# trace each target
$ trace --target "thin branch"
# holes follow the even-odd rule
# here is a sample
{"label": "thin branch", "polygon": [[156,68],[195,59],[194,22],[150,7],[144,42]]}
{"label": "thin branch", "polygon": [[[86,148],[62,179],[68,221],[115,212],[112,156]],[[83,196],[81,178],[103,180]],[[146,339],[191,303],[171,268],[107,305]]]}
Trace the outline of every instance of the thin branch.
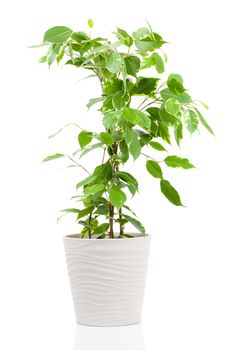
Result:
{"label": "thin branch", "polygon": [[[159,86],[155,92],[157,94],[162,87],[163,86],[166,84],[165,82],[163,83]],[[150,97],[146,97],[143,101],[138,107],[138,110],[149,98]],[[154,102],[159,100],[160,98],[160,97],[154,101],[153,100],[150,104],[154,103]],[[146,107],[146,106],[141,109],[141,110]],[[148,103],[147,107],[149,105]]]}
{"label": "thin branch", "polygon": [[160,97],[156,99],[147,104],[140,109],[141,111],[148,107],[149,106],[153,104],[159,102],[157,101],[161,101],[160,98]]}
{"label": "thin branch", "polygon": [[157,88],[156,93],[158,93],[162,87],[167,83],[165,82],[163,83]]}
{"label": "thin branch", "polygon": [[72,157],[68,156],[67,157],[78,166],[80,167],[86,172],[90,175],[92,174],[83,166],[74,160]]}
{"label": "thin branch", "polygon": [[49,135],[48,139],[49,139],[53,138],[57,135],[65,128],[72,125],[75,126],[81,130],[85,130],[77,124],[72,122],[70,123],[68,123],[66,124],[56,132],[53,134]]}
{"label": "thin branch", "polygon": [[106,147],[104,149],[102,160],[102,164],[103,164],[105,159]]}
{"label": "thin branch", "polygon": [[153,160],[157,162],[160,162],[158,161],[154,158],[144,153],[141,153],[141,155],[145,156],[145,157]]}
{"label": "thin branch", "polygon": [[143,101],[143,103],[142,101],[140,105],[139,105],[137,109],[139,109],[149,98],[150,97],[146,97]]}

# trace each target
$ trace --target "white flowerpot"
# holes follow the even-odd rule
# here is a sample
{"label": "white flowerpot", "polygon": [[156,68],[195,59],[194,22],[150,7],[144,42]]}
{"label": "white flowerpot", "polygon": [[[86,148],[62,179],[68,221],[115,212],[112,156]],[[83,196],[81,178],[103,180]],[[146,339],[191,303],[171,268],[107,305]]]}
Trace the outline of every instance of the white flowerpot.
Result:
{"label": "white flowerpot", "polygon": [[64,244],[71,287],[77,322],[79,324],[91,326],[118,326],[135,324],[140,323],[145,284],[150,242],[150,236],[130,238],[114,239],[81,239],[76,235],[64,236]]}

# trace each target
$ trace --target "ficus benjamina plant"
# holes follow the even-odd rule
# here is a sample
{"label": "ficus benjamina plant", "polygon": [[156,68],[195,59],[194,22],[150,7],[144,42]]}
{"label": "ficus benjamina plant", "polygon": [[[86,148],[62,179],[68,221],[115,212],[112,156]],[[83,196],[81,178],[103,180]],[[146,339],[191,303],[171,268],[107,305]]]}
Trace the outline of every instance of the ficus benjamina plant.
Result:
{"label": "ficus benjamina plant", "polygon": [[[146,157],[146,169],[160,187],[161,192],[174,206],[183,206],[179,193],[163,175],[162,166],[187,169],[195,167],[187,158],[182,158],[176,155],[167,155],[166,146],[171,147],[174,142],[179,146],[182,140],[184,128],[191,134],[196,132],[200,124],[213,134],[212,130],[198,108],[208,106],[197,100],[193,100],[184,85],[182,76],[178,74],[171,74],[165,79],[164,74],[167,57],[162,47],[167,43],[158,33],[154,32],[149,24],[129,34],[123,29],[117,28],[114,34],[114,41],[100,37],[94,37],[89,33],[94,21],[88,20],[89,30],[86,32],[73,30],[64,26],[56,26],[46,31],[41,46],[47,46],[47,53],[40,59],[41,63],[46,63],[50,66],[55,62],[73,66],[92,73],[88,76],[96,77],[100,85],[100,96],[92,96],[87,105],[88,109],[95,105],[102,121],[103,129],[95,132],[84,130],[78,125],[80,131],[77,137],[78,149],[72,155],[58,154],[51,155],[45,158],[44,162],[65,157],[81,169],[87,176],[80,179],[76,186],[79,193],[73,198],[77,199],[78,207],[62,210],[63,214],[71,213],[75,215],[75,220],[81,226],[80,233],[81,238],[95,238],[99,239],[133,237],[133,235],[126,232],[125,225],[130,222],[140,233],[145,235],[145,228],[137,218],[134,212],[126,203],[128,195],[133,196],[139,191],[139,184],[134,175],[124,170],[125,164],[130,158],[135,160],[140,157]],[[95,152],[98,148],[103,149],[103,154],[96,167],[93,171],[88,171],[82,162],[85,156],[90,152]],[[157,158],[151,157],[148,153],[151,148],[157,151]],[[114,229],[118,225],[118,230]]]}

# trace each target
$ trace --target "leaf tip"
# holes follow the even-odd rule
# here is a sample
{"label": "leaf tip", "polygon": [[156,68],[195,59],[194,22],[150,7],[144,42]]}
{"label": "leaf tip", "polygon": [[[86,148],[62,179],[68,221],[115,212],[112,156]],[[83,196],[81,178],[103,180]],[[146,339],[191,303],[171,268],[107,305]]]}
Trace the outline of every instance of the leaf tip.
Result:
{"label": "leaf tip", "polygon": [[90,29],[92,29],[94,25],[94,21],[90,18],[88,20],[88,25]]}

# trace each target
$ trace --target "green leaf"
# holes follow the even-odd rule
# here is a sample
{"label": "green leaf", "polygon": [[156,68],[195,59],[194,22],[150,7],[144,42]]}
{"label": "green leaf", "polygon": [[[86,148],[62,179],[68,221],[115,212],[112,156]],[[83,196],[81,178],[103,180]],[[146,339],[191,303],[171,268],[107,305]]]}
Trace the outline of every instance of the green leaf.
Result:
{"label": "green leaf", "polygon": [[140,138],[139,140],[142,147],[145,145],[149,145],[148,144],[151,140],[152,139],[152,135],[141,130],[137,130],[136,128],[136,131]]}
{"label": "green leaf", "polygon": [[123,232],[122,237],[131,238],[135,238],[135,236],[130,234],[124,233]]}
{"label": "green leaf", "polygon": [[77,67],[81,67],[83,63],[83,61],[79,58],[73,58],[69,59],[66,63],[65,61],[65,65],[69,65],[67,64],[73,65]]}
{"label": "green leaf", "polygon": [[87,145],[92,141],[92,134],[91,132],[83,131],[78,135],[78,141],[81,148],[83,148]]}
{"label": "green leaf", "polygon": [[93,173],[93,175],[101,178],[103,183],[104,182],[107,183],[112,177],[112,169],[111,165],[109,161],[107,161],[107,162],[96,167]]}
{"label": "green leaf", "polygon": [[186,124],[188,130],[189,130],[191,134],[197,130],[198,124],[198,117],[196,113],[192,110],[187,110],[184,114],[185,125]]}
{"label": "green leaf", "polygon": [[155,60],[153,54],[150,56],[144,57],[144,58],[141,64],[141,69],[146,69],[151,67],[155,65]]}
{"label": "green leaf", "polygon": [[[159,120],[163,123],[168,126],[171,126],[175,124],[179,121],[180,115],[180,114],[175,116],[173,115],[172,115],[166,111],[164,104],[163,103],[160,107],[159,112]],[[169,110],[169,106],[167,106],[168,108]]]}
{"label": "green leaf", "polygon": [[93,211],[94,208],[92,207],[87,207],[89,208],[84,208],[84,209],[79,211],[77,218],[77,220],[89,214]]}
{"label": "green leaf", "polygon": [[127,82],[129,82],[131,85],[132,83],[128,81],[127,77],[127,72],[126,65],[124,64],[122,64],[121,72],[122,74],[123,82],[124,94],[126,94],[127,90]]}
{"label": "green leaf", "polygon": [[187,169],[194,168],[194,164],[193,166],[188,159],[179,157],[175,155],[171,156],[169,156],[164,159],[164,163],[165,162],[167,166],[175,168],[180,168]]}
{"label": "green leaf", "polygon": [[123,164],[124,163],[129,159],[129,153],[127,143],[126,144],[125,140],[124,140],[120,142],[119,144],[120,154],[121,152],[120,156]]}
{"label": "green leaf", "polygon": [[150,130],[151,122],[150,118],[144,113],[136,109],[129,108],[125,108],[123,111],[123,117],[134,125],[138,125],[142,128],[149,131]]}
{"label": "green leaf", "polygon": [[92,19],[88,19],[88,24],[89,28],[93,28],[94,24],[93,20]]}
{"label": "green leaf", "polygon": [[96,143],[88,147],[80,154],[79,159],[80,159],[85,155],[92,151],[93,150],[97,148],[99,148],[103,145],[101,144],[103,143],[100,142]]}
{"label": "green leaf", "polygon": [[131,47],[133,43],[133,40],[131,36],[124,30],[120,28],[117,28],[117,33],[115,33],[115,34],[119,40],[120,40],[124,43],[123,44],[129,47]]}
{"label": "green leaf", "polygon": [[42,162],[45,162],[50,161],[56,159],[58,159],[66,156],[63,154],[53,154],[55,155],[51,155],[45,158],[44,158]]}
{"label": "green leaf", "polygon": [[52,44],[52,46],[51,44],[47,53],[47,62],[49,66],[54,62],[56,58],[59,54],[60,49],[60,45],[58,44]]}
{"label": "green leaf", "polygon": [[172,92],[168,89],[163,89],[160,93],[163,99],[164,97],[165,101],[166,99],[173,98],[177,99],[181,104],[187,104],[192,102],[191,96],[185,92],[179,95],[177,95]]}
{"label": "green leaf", "polygon": [[146,164],[146,168],[149,173],[154,177],[156,178],[160,178],[161,179],[163,175],[162,176],[162,171],[159,165],[156,161],[150,160],[148,160]]}
{"label": "green leaf", "polygon": [[116,112],[108,112],[110,113],[105,113],[103,119],[103,125],[108,129],[114,128],[116,123],[117,123],[120,117],[120,113]]}
{"label": "green leaf", "polygon": [[107,94],[107,95],[116,93],[118,91],[122,91],[123,89],[123,81],[117,78],[109,80],[105,83],[103,89],[104,89],[104,93]]}
{"label": "green leaf", "polygon": [[131,142],[129,146],[129,150],[135,161],[138,158],[141,152],[141,147],[137,137],[135,133],[132,133],[131,140]]}
{"label": "green leaf", "polygon": [[177,116],[180,112],[180,106],[179,102],[175,99],[173,98],[169,98],[169,99],[165,101],[164,107],[167,113],[168,113],[172,116]]}
{"label": "green leaf", "polygon": [[107,95],[104,101],[103,100],[102,108],[102,112],[114,111],[113,110],[114,108],[112,100],[113,99],[113,95]]}
{"label": "green leaf", "polygon": [[126,106],[126,103],[127,105],[130,99],[130,96],[127,94],[123,94],[123,92],[121,91],[119,91],[115,93],[112,99],[112,103],[114,108],[117,110],[119,110]]}
{"label": "green leaf", "polygon": [[99,102],[103,101],[105,98],[106,97],[101,96],[103,97],[94,98],[90,99],[88,103],[87,104],[88,109],[89,109],[94,105]]}
{"label": "green leaf", "polygon": [[200,100],[198,102],[206,109],[208,110],[209,108],[207,104]]}
{"label": "green leaf", "polygon": [[146,111],[150,115],[152,120],[156,121],[160,120],[160,109],[156,107],[149,107],[151,108],[147,108]]}
{"label": "green leaf", "polygon": [[161,57],[158,53],[153,53],[151,56],[144,58],[144,62],[143,60],[141,69],[151,68],[149,67],[155,66],[156,69],[158,73],[163,73],[165,69],[164,68],[164,63]]}
{"label": "green leaf", "polygon": [[85,187],[85,190],[84,191],[86,196],[92,195],[99,192],[103,192],[105,188],[105,185],[103,184],[93,184],[95,185]]}
{"label": "green leaf", "polygon": [[122,42],[120,41],[107,45],[103,44],[97,46],[95,45],[93,49],[89,51],[89,55],[85,57],[85,59],[83,63],[84,65],[90,63],[90,60],[97,59],[98,57],[100,58],[104,53],[108,53],[109,52],[113,49],[118,47],[122,45]]}
{"label": "green leaf", "polygon": [[162,179],[161,178],[160,185],[161,191],[168,200],[173,204],[177,206],[183,206],[183,204],[181,202],[180,197],[178,193],[175,188],[171,185],[169,181]]}
{"label": "green leaf", "polygon": [[150,36],[150,30],[146,27],[141,27],[143,28],[139,28],[136,32],[133,33],[133,37],[137,40],[141,40],[146,37],[149,36]]}
{"label": "green leaf", "polygon": [[123,207],[133,214],[135,217],[136,215],[135,213],[129,206],[125,205]]}
{"label": "green leaf", "polygon": [[170,137],[169,130],[168,126],[161,122],[159,122],[158,125],[158,135],[165,141],[169,144],[170,144]]}
{"label": "green leaf", "polygon": [[134,56],[129,56],[124,59],[124,61],[126,66],[127,74],[131,75],[132,76],[136,77],[137,74],[140,68],[140,59],[138,57]]}
{"label": "green leaf", "polygon": [[165,71],[164,64],[163,60],[162,60],[161,56],[160,56],[156,53],[153,54],[153,55],[155,58],[155,66],[158,73],[163,73]]}
{"label": "green leaf", "polygon": [[88,222],[83,220],[79,220],[78,223],[79,224],[80,224],[85,227],[90,228],[91,226],[91,224],[90,226]]}
{"label": "green leaf", "polygon": [[167,81],[167,85],[170,91],[177,95],[181,94],[185,92],[185,88],[183,86],[183,78],[178,74],[170,74]]}
{"label": "green leaf", "polygon": [[122,58],[120,54],[116,52],[111,52],[108,57],[107,60],[106,64],[107,68],[111,73],[116,74],[120,71],[121,67],[123,62],[122,63]]}
{"label": "green leaf", "polygon": [[122,171],[123,172],[120,171],[116,172],[116,176],[124,181],[129,184],[133,184],[138,186],[138,182],[137,181],[130,173]]}
{"label": "green leaf", "polygon": [[65,54],[65,52],[63,49],[58,56],[56,58],[57,63],[59,63],[63,58]]}
{"label": "green leaf", "polygon": [[100,205],[94,213],[94,214],[101,215],[108,215],[109,211],[109,209],[107,205]]}
{"label": "green leaf", "polygon": [[145,234],[145,229],[143,225],[138,220],[134,218],[129,216],[130,215],[123,214],[123,217],[134,226],[137,230],[143,234]]}
{"label": "green leaf", "polygon": [[114,143],[114,140],[112,135],[108,133],[104,132],[101,132],[99,136],[99,139],[104,143],[112,148]]}
{"label": "green leaf", "polygon": [[135,194],[138,190],[138,189],[137,185],[131,184],[130,185],[128,184],[127,186],[131,194],[134,196]]}
{"label": "green leaf", "polygon": [[212,129],[209,125],[206,120],[198,109],[196,109],[196,112],[202,125],[212,134],[214,135],[214,133]]}
{"label": "green leaf", "polygon": [[42,56],[39,60],[39,63],[46,63],[47,61],[47,56],[46,55]]}
{"label": "green leaf", "polygon": [[133,129],[127,129],[125,135],[125,140],[129,147],[129,151],[135,160],[138,158],[141,152],[141,146],[138,139],[137,134]]}
{"label": "green leaf", "polygon": [[55,60],[55,55],[52,51],[48,56],[47,58],[47,62],[50,67],[51,65]]}
{"label": "green leaf", "polygon": [[76,185],[76,189],[80,189],[79,188],[88,184],[92,182],[97,179],[97,177],[93,175],[91,175],[89,176],[80,182]]}
{"label": "green leaf", "polygon": [[77,43],[82,44],[90,39],[88,35],[84,32],[73,32],[71,36],[73,40],[75,40]]}
{"label": "green leaf", "polygon": [[112,204],[113,205],[119,210],[123,205],[123,204],[127,199],[126,195],[125,194],[122,190],[117,187],[113,187],[108,190],[109,195],[109,199]]}
{"label": "green leaf", "polygon": [[156,49],[160,48],[165,42],[159,34],[151,32],[148,28],[141,28],[134,32],[133,35],[135,44],[138,50],[142,52],[142,53],[146,51],[153,51]]}
{"label": "green leaf", "polygon": [[68,209],[70,208],[66,209],[64,209],[59,212],[71,213],[75,213],[79,214],[81,210],[80,209],[72,208]]}
{"label": "green leaf", "polygon": [[156,138],[158,135],[158,128],[157,123],[156,123],[153,121],[151,121],[150,134],[151,136]]}
{"label": "green leaf", "polygon": [[174,136],[178,146],[180,146],[180,141],[182,140],[183,136],[183,126],[181,122],[179,121],[177,121],[174,125]]}
{"label": "green leaf", "polygon": [[93,234],[101,234],[107,232],[109,228],[109,223],[104,223],[98,226],[94,229]]}
{"label": "green leaf", "polygon": [[150,141],[150,146],[156,150],[161,151],[168,151],[164,148],[163,144],[162,146],[159,142],[154,141]]}
{"label": "green leaf", "polygon": [[139,77],[134,88],[134,95],[142,95],[153,96],[155,91],[156,90],[159,79],[157,78],[153,78]]}
{"label": "green leaf", "polygon": [[43,41],[46,42],[56,44],[63,43],[69,39],[73,32],[70,28],[63,26],[56,26],[52,28],[51,28],[45,32]]}

